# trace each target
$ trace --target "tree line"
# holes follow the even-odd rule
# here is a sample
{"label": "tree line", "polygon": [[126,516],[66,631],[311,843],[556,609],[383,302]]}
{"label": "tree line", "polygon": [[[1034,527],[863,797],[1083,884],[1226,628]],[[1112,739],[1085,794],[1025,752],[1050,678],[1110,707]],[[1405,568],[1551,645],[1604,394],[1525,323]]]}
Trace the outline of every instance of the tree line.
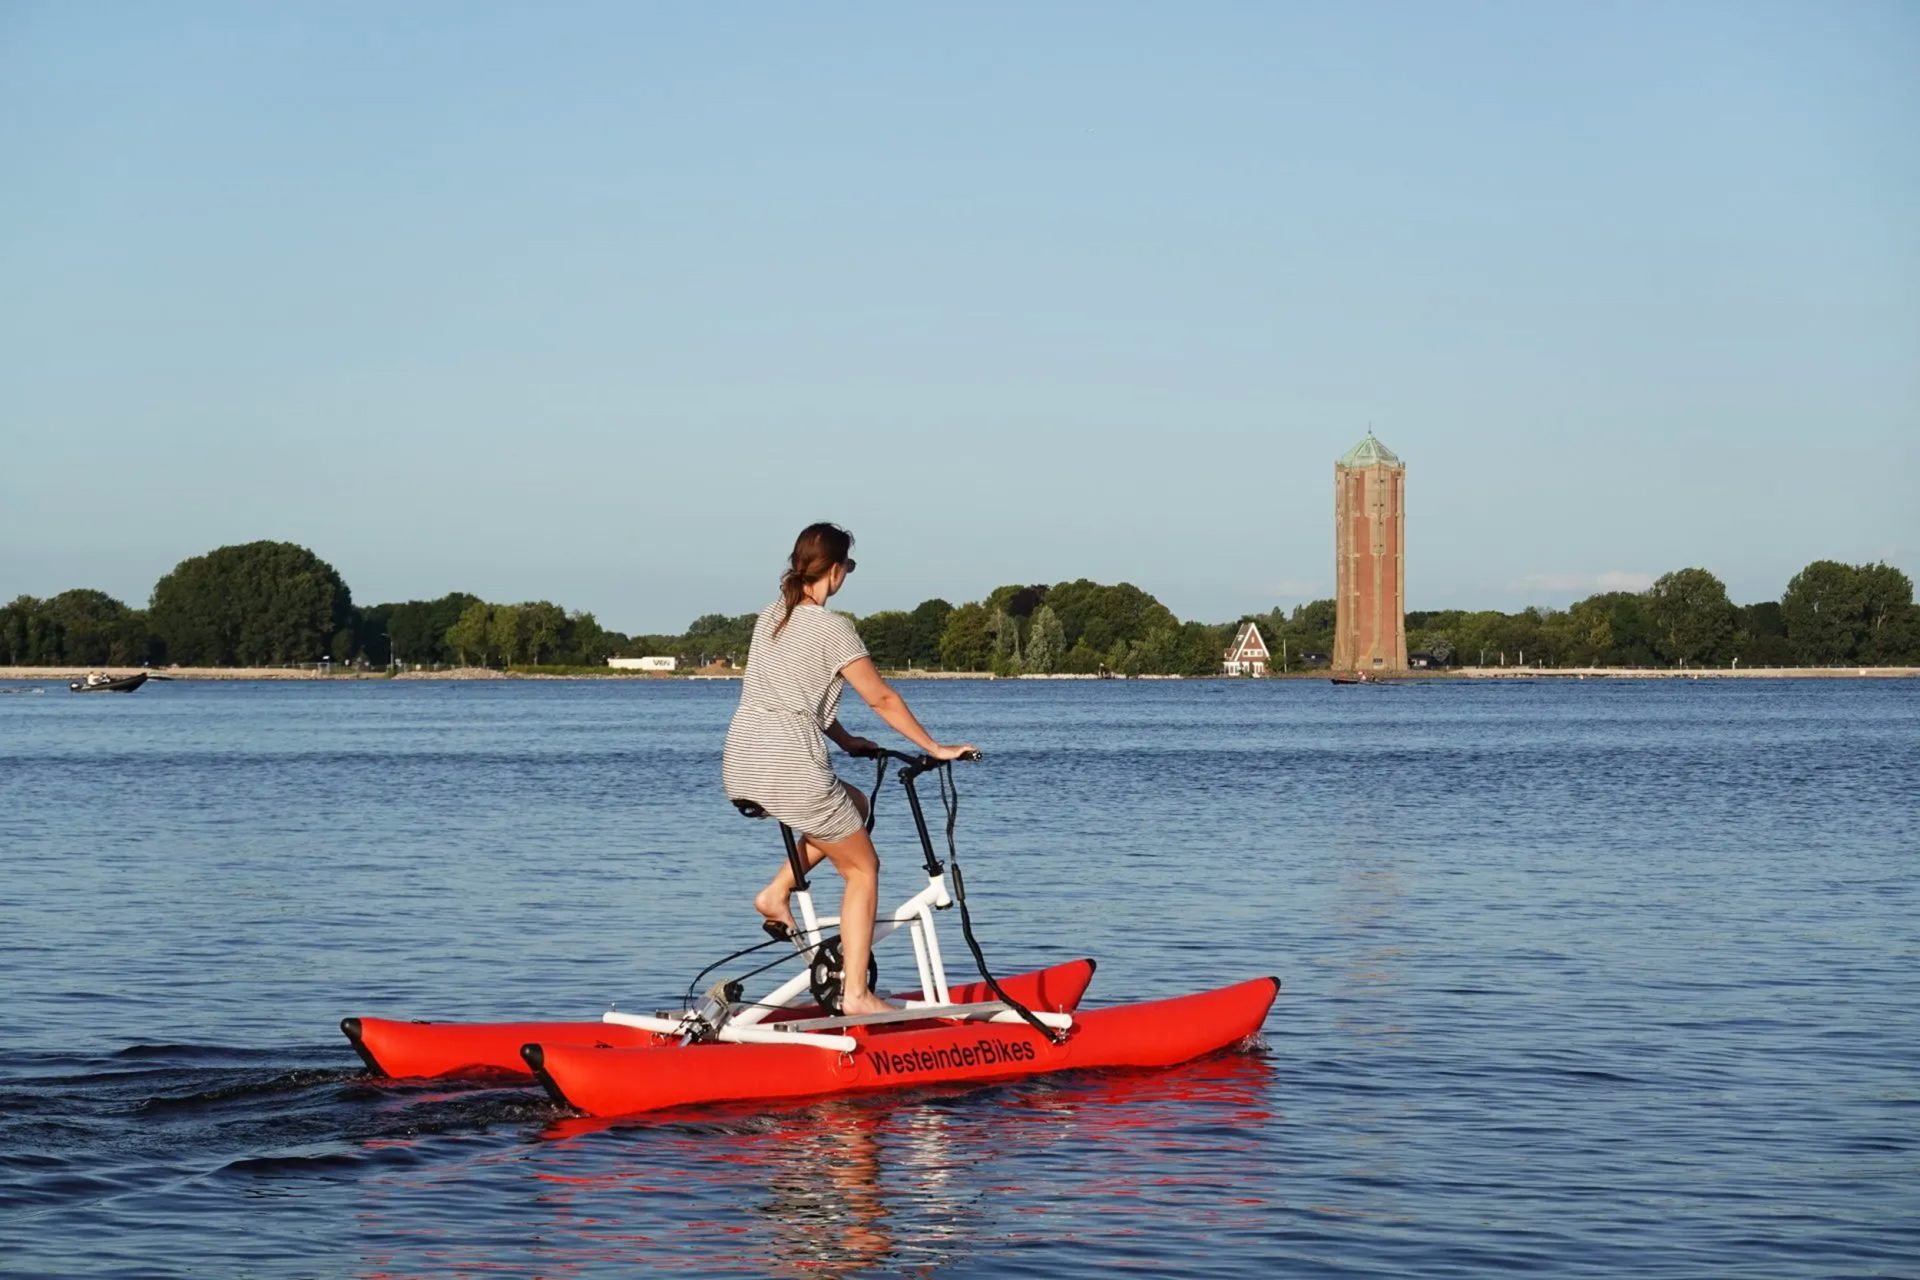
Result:
{"label": "tree line", "polygon": [[601,628],[591,613],[565,611],[548,601],[493,606],[468,593],[454,592],[435,600],[384,603],[360,609],[336,569],[305,548],[286,543],[263,541],[226,547],[183,561],[155,585],[146,610],[133,609],[99,591],[75,589],[44,600],[22,595],[0,609],[0,653],[10,665],[89,665],[280,666],[328,661],[377,667],[532,662],[602,665],[628,638]]}
{"label": "tree line", "polygon": [[[339,573],[305,547],[266,540],[223,548],[183,561],[157,583],[143,611],[93,589],[70,590],[46,599],[22,595],[0,609],[0,653],[8,665],[101,665],[270,666],[331,661],[372,666],[603,666],[608,656],[672,655],[683,664],[744,663],[757,615],[704,614],[679,635],[627,635],[603,628],[592,614],[541,601],[496,604],[467,593],[358,608]],[[1553,666],[1920,664],[1920,614],[1908,576],[1885,563],[1851,566],[1823,559],[1796,573],[1780,600],[1734,606],[1719,578],[1699,567],[1666,573],[1644,592],[1602,592],[1562,609],[1408,612],[1408,646],[1444,666],[1506,663]],[[853,620],[879,667],[1021,674],[1212,674],[1240,625],[1258,623],[1279,667],[1323,666],[1334,645],[1335,602],[1323,599],[1217,624],[1183,620],[1138,586],[1078,581],[1005,586],[958,607],[937,597],[905,611],[881,611]]]}
{"label": "tree line", "polygon": [[1409,649],[1429,651],[1444,665],[1526,664],[1550,666],[1739,666],[1920,665],[1920,608],[1914,604],[1912,582],[1902,571],[1884,564],[1850,565],[1822,559],[1794,574],[1780,600],[1734,605],[1718,577],[1701,568],[1686,568],[1662,575],[1645,592],[1600,592],[1561,610],[1532,608],[1513,613],[1450,611],[1407,614]]}

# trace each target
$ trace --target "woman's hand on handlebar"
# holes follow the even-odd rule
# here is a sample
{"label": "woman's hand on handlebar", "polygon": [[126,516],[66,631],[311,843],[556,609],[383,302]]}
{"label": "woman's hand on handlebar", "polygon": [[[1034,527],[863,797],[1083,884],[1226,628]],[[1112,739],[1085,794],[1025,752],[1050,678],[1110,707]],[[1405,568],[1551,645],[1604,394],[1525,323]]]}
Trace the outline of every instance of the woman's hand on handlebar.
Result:
{"label": "woman's hand on handlebar", "polygon": [[953,745],[937,744],[927,753],[939,762],[977,759],[980,755],[979,749],[971,744],[961,744]]}
{"label": "woman's hand on handlebar", "polygon": [[882,749],[878,744],[867,738],[855,736],[849,736],[840,743],[842,748],[847,754],[858,757],[872,757],[879,754]]}

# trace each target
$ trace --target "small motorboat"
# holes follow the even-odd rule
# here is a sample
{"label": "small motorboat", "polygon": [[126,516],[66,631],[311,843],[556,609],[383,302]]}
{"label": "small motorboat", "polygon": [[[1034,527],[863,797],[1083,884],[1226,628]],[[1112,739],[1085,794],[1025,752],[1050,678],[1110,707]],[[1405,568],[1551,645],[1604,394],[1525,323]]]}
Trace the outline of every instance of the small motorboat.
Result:
{"label": "small motorboat", "polygon": [[90,672],[84,680],[69,682],[69,690],[74,693],[95,692],[130,692],[138,689],[148,680],[149,676],[145,671],[122,677],[112,677],[103,672]]}
{"label": "small motorboat", "polygon": [[[874,943],[900,932],[910,937],[919,985],[889,1012],[845,1016],[839,1005],[843,979],[837,917],[817,916],[794,832],[780,828],[795,883],[796,928],[769,924],[770,940],[727,955],[691,980],[681,1009],[650,1014],[609,1011],[597,1022],[436,1023],[365,1017],[344,1018],[340,1028],[369,1069],[378,1075],[536,1079],[556,1101],[592,1116],[617,1116],[710,1102],[786,1100],[951,1081],[989,1081],[1071,1069],[1170,1066],[1234,1047],[1257,1036],[1279,989],[1279,980],[1267,976],[1206,992],[1084,1011],[1078,1007],[1096,966],[1086,958],[1003,979],[992,977],[973,932],[953,837],[958,802],[949,763],[882,750],[869,808],[869,826],[890,759],[899,762],[927,873],[927,885],[899,906],[875,917]],[[981,981],[948,983],[933,912],[957,906],[963,932]],[[939,860],[914,781],[937,771],[947,821],[948,859]],[[709,976],[771,945],[787,954],[695,992]],[[798,969],[759,999],[746,999],[745,981],[787,963]],[[735,803],[748,818],[769,816],[750,800]]]}

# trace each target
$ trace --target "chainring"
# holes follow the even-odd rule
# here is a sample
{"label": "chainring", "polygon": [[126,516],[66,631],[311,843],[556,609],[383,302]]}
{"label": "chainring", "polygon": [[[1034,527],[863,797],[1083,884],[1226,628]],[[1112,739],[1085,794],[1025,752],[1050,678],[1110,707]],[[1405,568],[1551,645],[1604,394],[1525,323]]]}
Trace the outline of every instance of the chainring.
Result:
{"label": "chainring", "polygon": [[[842,1013],[841,1000],[844,983],[844,962],[840,939],[837,935],[826,939],[815,948],[809,968],[810,990],[819,1006],[830,1016],[838,1016]],[[877,990],[878,975],[877,964],[870,951],[867,966],[868,990]]]}

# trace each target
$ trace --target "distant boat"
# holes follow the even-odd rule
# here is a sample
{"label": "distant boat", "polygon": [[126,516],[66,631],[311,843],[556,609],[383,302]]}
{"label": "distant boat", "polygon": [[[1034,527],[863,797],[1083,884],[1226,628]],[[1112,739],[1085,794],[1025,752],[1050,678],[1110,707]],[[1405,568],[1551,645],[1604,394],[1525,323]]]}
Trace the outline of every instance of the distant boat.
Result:
{"label": "distant boat", "polygon": [[1398,682],[1372,676],[1363,672],[1358,674],[1348,675],[1335,675],[1329,677],[1332,684],[1339,685],[1361,685],[1384,686]]}
{"label": "distant boat", "polygon": [[70,682],[69,689],[73,693],[96,692],[131,692],[141,687],[148,680],[148,673],[142,672],[130,676],[114,678],[97,672],[90,674],[85,680]]}

